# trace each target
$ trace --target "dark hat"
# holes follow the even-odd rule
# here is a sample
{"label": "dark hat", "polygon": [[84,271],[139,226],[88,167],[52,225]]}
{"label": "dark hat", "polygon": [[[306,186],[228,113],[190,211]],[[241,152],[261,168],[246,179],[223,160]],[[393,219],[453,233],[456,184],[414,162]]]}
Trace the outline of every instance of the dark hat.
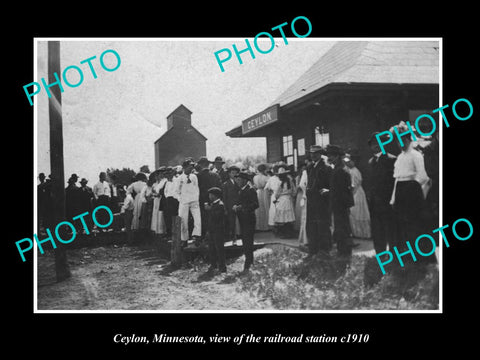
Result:
{"label": "dark hat", "polygon": [[147,181],[147,177],[144,173],[140,172],[135,175],[135,181],[145,181],[145,182]]}
{"label": "dark hat", "polygon": [[325,149],[319,145],[311,145],[309,151],[311,153],[316,153],[320,152],[321,154],[325,154]]}
{"label": "dark hat", "polygon": [[73,179],[79,180],[78,179],[78,175],[74,173],[73,173],[70,178]]}
{"label": "dark hat", "polygon": [[212,162],[210,161],[205,157],[200,157],[198,161],[197,160],[197,164],[209,164]]}
{"label": "dark hat", "polygon": [[239,177],[245,179],[249,181],[251,181],[253,177],[253,174],[249,173],[251,172],[244,171],[239,172],[236,176],[237,177]]}
{"label": "dark hat", "polygon": [[284,174],[289,174],[290,172],[290,170],[288,166],[283,164],[279,164],[281,165],[278,165],[275,172],[274,173],[275,175]]}
{"label": "dark hat", "polygon": [[329,155],[336,155],[343,156],[345,153],[343,149],[340,146],[331,144],[333,145],[328,144],[326,148],[326,154]]}
{"label": "dark hat", "polygon": [[229,172],[233,170],[239,171],[240,173],[240,169],[239,167],[235,165],[231,165],[231,166],[227,168],[228,173]]}
{"label": "dark hat", "polygon": [[182,163],[182,167],[190,166],[191,165],[195,165],[194,161],[192,161],[194,160],[190,158],[186,158],[184,162]]}
{"label": "dark hat", "polygon": [[217,158],[216,156],[213,162],[216,163],[220,163],[224,164],[225,162],[221,156],[217,156]]}
{"label": "dark hat", "polygon": [[220,198],[222,195],[222,190],[220,188],[216,187],[213,187],[208,189],[208,193],[211,193],[215,195]]}
{"label": "dark hat", "polygon": [[258,171],[263,171],[267,170],[268,166],[267,168],[267,164],[262,163],[258,165],[257,168]]}
{"label": "dark hat", "polygon": [[88,180],[84,178],[83,177],[80,181],[81,185],[83,183],[88,183]]}

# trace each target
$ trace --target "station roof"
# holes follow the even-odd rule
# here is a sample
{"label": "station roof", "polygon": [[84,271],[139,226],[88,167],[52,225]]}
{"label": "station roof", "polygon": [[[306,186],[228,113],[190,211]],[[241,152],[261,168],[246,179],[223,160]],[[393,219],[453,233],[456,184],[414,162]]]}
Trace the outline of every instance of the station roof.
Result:
{"label": "station roof", "polygon": [[[421,84],[439,84],[439,41],[412,40],[408,41],[383,41],[339,41],[334,45],[300,77],[273,101],[269,106],[278,104],[282,108],[287,108],[302,101],[305,96],[324,90],[331,85],[340,85],[344,86],[362,84],[377,85],[386,84],[410,85]],[[226,135],[233,137],[242,136],[242,126],[229,130]]]}
{"label": "station roof", "polygon": [[439,41],[339,41],[276,99],[271,103],[284,106],[304,96],[329,84],[340,83],[419,84],[439,84]]}

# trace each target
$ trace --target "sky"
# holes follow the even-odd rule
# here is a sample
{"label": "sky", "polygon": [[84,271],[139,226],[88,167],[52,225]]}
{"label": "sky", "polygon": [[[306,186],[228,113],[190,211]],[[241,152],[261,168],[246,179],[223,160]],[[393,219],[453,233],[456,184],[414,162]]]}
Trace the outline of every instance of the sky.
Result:
{"label": "sky", "polygon": [[[240,125],[241,121],[265,109],[332,46],[334,42],[311,38],[299,39],[289,37],[287,46],[281,38],[275,38],[275,48],[267,55],[255,51],[256,58],[252,59],[248,53],[242,54],[243,65],[234,56],[223,64],[226,72],[221,72],[213,53],[224,48],[232,49],[234,42],[240,50],[245,42],[245,38],[219,39],[176,39],[130,39],[123,41],[116,39],[63,39],[60,43],[60,71],[73,64],[83,69],[84,81],[77,87],[69,87],[63,82],[62,104],[65,180],[73,173],[88,179],[91,187],[97,181],[99,172],[111,168],[130,168],[136,171],[145,164],[154,170],[154,143],[166,130],[166,117],[182,103],[192,112],[192,125],[207,138],[207,157],[212,160],[219,155],[231,160],[239,156],[267,154],[265,138],[233,139],[226,136],[226,132]],[[48,99],[44,88],[33,98],[37,115],[37,163],[36,172],[50,173]],[[31,81],[41,82],[41,77],[47,79],[47,39],[37,38],[37,77]],[[99,59],[101,54],[108,49],[116,50],[122,62],[116,71],[108,72],[102,69]],[[112,68],[117,64],[113,54],[107,53],[104,58],[106,66]],[[79,62],[96,55],[92,62],[97,78],[93,77],[88,65]],[[67,78],[70,83],[76,83],[80,80],[75,70],[69,70]],[[270,43],[260,44],[261,49],[267,49]]]}

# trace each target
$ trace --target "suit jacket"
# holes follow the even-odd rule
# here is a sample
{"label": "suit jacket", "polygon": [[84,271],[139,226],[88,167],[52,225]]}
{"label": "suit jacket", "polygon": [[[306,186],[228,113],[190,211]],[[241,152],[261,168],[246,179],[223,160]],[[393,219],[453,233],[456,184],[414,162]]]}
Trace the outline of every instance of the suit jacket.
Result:
{"label": "suit jacket", "polygon": [[391,198],[394,185],[394,181],[393,174],[396,157],[388,153],[386,154],[381,154],[377,159],[375,156],[370,159],[368,163],[368,172],[370,183],[366,190],[369,199],[377,203],[383,203],[388,204]]}
{"label": "suit jacket", "polygon": [[310,219],[317,219],[324,218],[325,221],[329,215],[329,193],[327,192],[323,194],[320,193],[321,189],[330,189],[330,182],[332,171],[333,170],[322,161],[321,159],[316,166],[312,165],[307,169],[307,187],[306,191],[307,199],[307,217]]}
{"label": "suit jacket", "polygon": [[239,195],[238,201],[236,205],[241,205],[241,210],[238,212],[240,215],[245,214],[254,214],[259,205],[257,193],[255,189],[251,187],[247,184],[245,188],[240,190]]}
{"label": "suit jacket", "polygon": [[199,198],[200,204],[203,204],[209,200],[208,195],[208,190],[212,187],[217,187],[221,188],[221,181],[219,175],[210,171],[209,169],[202,169],[197,175],[199,190]]}
{"label": "suit jacket", "polygon": [[351,177],[349,173],[342,163],[342,165],[335,167],[332,173],[330,188],[330,198],[331,206],[333,210],[340,209],[344,209],[352,207],[354,203],[353,195],[351,185]]}
{"label": "suit jacket", "polygon": [[218,235],[224,234],[225,228],[225,208],[223,203],[221,200],[212,204],[210,210],[208,210],[208,231],[212,234],[220,234]]}
{"label": "suit jacket", "polygon": [[222,168],[221,170],[216,173],[219,175],[222,185],[225,181],[229,180],[229,175],[227,171],[226,170]]}
{"label": "suit jacket", "polygon": [[229,179],[225,182],[224,182],[222,187],[223,193],[223,202],[225,206],[227,212],[233,211],[232,210],[233,205],[238,204],[239,196],[240,189],[237,184]]}

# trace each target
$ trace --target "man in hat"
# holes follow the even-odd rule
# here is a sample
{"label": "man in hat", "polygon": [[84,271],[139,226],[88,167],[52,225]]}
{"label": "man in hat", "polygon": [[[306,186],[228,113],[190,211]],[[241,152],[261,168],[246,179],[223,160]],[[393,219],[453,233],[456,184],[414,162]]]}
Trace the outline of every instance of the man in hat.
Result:
{"label": "man in hat", "polygon": [[[387,242],[392,248],[396,243],[395,238],[396,234],[395,225],[395,219],[392,207],[389,203],[391,198],[394,186],[394,181],[393,174],[396,157],[389,153],[383,154],[380,149],[376,136],[380,132],[374,132],[368,141],[373,156],[369,159],[368,164],[367,172],[369,180],[366,191],[371,218],[372,235],[374,248],[377,254],[387,250]],[[381,141],[386,141],[387,133],[380,138]]]}
{"label": "man in hat", "polygon": [[229,179],[229,177],[228,173],[223,167],[223,166],[225,163],[225,162],[221,156],[217,156],[214,160],[213,165],[214,165],[213,172],[218,174],[219,175],[221,180],[221,184],[222,184]]}
{"label": "man in hat", "polygon": [[237,231],[236,232],[237,219],[237,215],[233,209],[233,206],[238,203],[240,189],[237,184],[235,180],[236,176],[240,171],[239,167],[232,165],[227,170],[229,177],[229,179],[223,183],[222,189],[223,195],[223,201],[225,206],[226,212],[226,229],[227,239],[235,243]]}
{"label": "man in hat", "polygon": [[[79,214],[86,212],[91,213],[92,209],[92,203],[93,193],[91,187],[87,186],[88,180],[84,178],[80,179],[79,200]],[[84,217],[87,224],[87,228],[91,230],[93,223],[92,216]]]}
{"label": "man in hat", "polygon": [[76,174],[72,174],[72,175],[68,180],[68,185],[65,190],[65,208],[67,218],[72,218],[79,215],[79,188],[76,184],[78,177]]}
{"label": "man in hat", "polygon": [[206,212],[205,211],[205,205],[209,200],[209,196],[208,189],[215,187],[221,188],[221,181],[219,175],[210,171],[209,166],[211,162],[205,157],[201,157],[197,162],[200,169],[198,174],[197,174],[199,190],[199,202],[201,215],[202,229],[202,239],[204,241],[207,230],[207,225],[208,221]]}
{"label": "man in hat", "polygon": [[201,217],[199,203],[199,192],[198,179],[196,175],[192,173],[195,164],[191,159],[187,159],[182,163],[183,173],[178,177],[177,193],[179,204],[178,214],[181,219],[181,240],[187,242],[189,238],[188,223],[190,212],[194,221],[192,235],[197,245],[199,244],[201,236],[202,225],[201,222]]}
{"label": "man in hat", "polygon": [[210,266],[209,271],[210,272],[214,271],[218,265],[218,270],[222,273],[226,272],[224,245],[225,231],[225,210],[223,202],[221,201],[222,191],[219,187],[213,187],[208,189],[209,203],[204,205],[208,216],[208,242]]}
{"label": "man in hat", "polygon": [[40,234],[40,228],[47,228],[45,219],[48,217],[49,207],[47,204],[51,201],[50,188],[45,180],[46,178],[45,173],[41,173],[37,176],[40,182],[37,186],[37,205],[38,227],[37,234]]}
{"label": "man in hat", "polygon": [[333,215],[334,227],[333,238],[337,246],[337,252],[339,256],[345,260],[344,266],[350,261],[353,246],[353,242],[350,236],[351,232],[349,218],[350,209],[354,204],[353,195],[351,187],[351,178],[343,159],[344,153],[343,149],[336,145],[328,145],[326,151],[329,163],[333,164],[334,168],[331,178],[330,191],[330,203]]}
{"label": "man in hat", "polygon": [[240,228],[245,258],[243,273],[247,273],[253,262],[253,256],[254,238],[256,219],[255,211],[259,206],[257,194],[254,188],[249,185],[253,177],[250,173],[245,171],[237,173],[236,177],[236,182],[240,189],[238,201],[233,207],[233,209],[237,214],[240,224]]}
{"label": "man in hat", "polygon": [[312,145],[309,150],[312,161],[311,165],[307,169],[307,187],[306,191],[307,201],[307,209],[306,228],[307,236],[309,240],[308,245],[309,255],[316,255],[320,250],[324,253],[328,253],[332,246],[331,241],[330,220],[331,218],[329,206],[329,192],[332,169],[326,165],[322,157],[325,153],[324,149],[320,146],[316,145]]}

